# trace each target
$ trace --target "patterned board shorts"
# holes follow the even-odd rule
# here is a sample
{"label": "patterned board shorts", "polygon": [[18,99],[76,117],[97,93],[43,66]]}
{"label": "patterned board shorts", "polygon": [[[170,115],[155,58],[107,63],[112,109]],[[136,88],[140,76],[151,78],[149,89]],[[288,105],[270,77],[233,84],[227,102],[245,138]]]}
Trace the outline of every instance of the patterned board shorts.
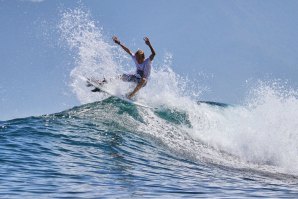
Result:
{"label": "patterned board shorts", "polygon": [[[123,81],[128,82],[135,82],[133,83],[139,84],[141,81],[141,76],[140,76],[137,74],[123,74],[121,78]],[[147,82],[143,85],[143,87],[146,86]]]}

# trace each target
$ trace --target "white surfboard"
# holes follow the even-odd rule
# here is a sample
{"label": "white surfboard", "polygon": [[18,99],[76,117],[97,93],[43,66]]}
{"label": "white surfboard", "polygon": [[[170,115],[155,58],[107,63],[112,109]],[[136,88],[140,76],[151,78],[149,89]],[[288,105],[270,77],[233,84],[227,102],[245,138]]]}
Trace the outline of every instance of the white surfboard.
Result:
{"label": "white surfboard", "polygon": [[128,97],[122,95],[118,95],[108,90],[105,86],[101,84],[97,81],[91,78],[86,78],[86,81],[96,88],[100,89],[101,91],[106,93],[112,96],[120,99],[127,102],[141,107],[153,109],[152,107],[145,105],[137,101],[131,100],[127,98]]}

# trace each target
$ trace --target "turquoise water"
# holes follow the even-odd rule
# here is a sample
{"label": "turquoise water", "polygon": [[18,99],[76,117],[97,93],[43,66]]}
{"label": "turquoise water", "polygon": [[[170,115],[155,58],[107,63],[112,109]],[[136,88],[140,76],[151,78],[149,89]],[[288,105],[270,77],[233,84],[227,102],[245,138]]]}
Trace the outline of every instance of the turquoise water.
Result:
{"label": "turquoise water", "polygon": [[[91,103],[56,114],[2,121],[0,125],[0,180],[0,198],[121,198],[144,198],[148,197],[169,198],[243,197],[276,197],[297,198],[298,194],[298,177],[295,173],[285,172],[279,172],[266,164],[255,163],[253,167],[248,161],[239,161],[239,156],[224,151],[209,145],[202,141],[184,133],[183,128],[190,129],[194,127],[188,114],[180,110],[161,108],[153,111],[137,107],[114,98],[109,98],[100,102]],[[225,106],[209,105],[203,103],[202,107],[219,111],[230,108]],[[155,126],[152,126],[152,121],[156,121]],[[227,159],[231,164],[225,163]]]}

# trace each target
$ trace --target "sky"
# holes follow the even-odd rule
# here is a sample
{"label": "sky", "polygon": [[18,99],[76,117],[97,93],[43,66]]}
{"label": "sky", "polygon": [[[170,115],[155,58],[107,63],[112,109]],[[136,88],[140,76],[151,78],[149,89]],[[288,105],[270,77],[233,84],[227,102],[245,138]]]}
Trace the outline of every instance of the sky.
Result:
{"label": "sky", "polygon": [[57,28],[62,13],[69,9],[80,8],[89,12],[98,25],[103,28],[104,35],[108,38],[115,34],[128,45],[141,46],[145,48],[142,38],[148,35],[157,53],[155,63],[161,63],[165,53],[171,53],[173,57],[172,67],[175,72],[196,81],[204,90],[199,100],[205,100],[237,104],[241,104],[250,88],[257,80],[266,81],[280,80],[295,90],[298,86],[298,11],[298,1],[294,0],[247,0],[153,0],[148,1],[138,0],[121,1],[111,0],[87,0],[83,1],[65,0],[0,0],[0,22],[1,26],[0,37],[0,120],[4,120],[59,112],[80,104],[73,93],[69,85],[70,77],[70,71],[75,67],[73,55],[62,41]]}

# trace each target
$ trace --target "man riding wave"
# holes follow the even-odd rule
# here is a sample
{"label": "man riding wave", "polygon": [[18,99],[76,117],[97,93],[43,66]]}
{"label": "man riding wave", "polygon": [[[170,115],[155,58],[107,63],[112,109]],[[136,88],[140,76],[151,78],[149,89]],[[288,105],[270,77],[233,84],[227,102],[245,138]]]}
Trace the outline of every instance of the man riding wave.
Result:
{"label": "man riding wave", "polygon": [[144,51],[140,50],[136,51],[136,52],[133,56],[133,54],[126,46],[121,43],[119,39],[115,36],[114,35],[112,39],[113,39],[115,43],[121,46],[123,50],[127,52],[132,58],[136,66],[136,73],[134,74],[123,74],[121,77],[122,80],[128,82],[135,82],[137,85],[133,91],[126,97],[130,99],[140,90],[140,89],[146,85],[151,71],[151,65],[156,53],[152,46],[148,37],[144,38],[145,43],[148,45],[151,51],[151,55],[146,60],[145,57]]}
{"label": "man riding wave", "polygon": [[[134,55],[127,47],[121,43],[119,39],[115,36],[112,37],[113,41],[120,46],[121,46],[123,50],[127,52],[132,58],[136,66],[136,70],[135,74],[121,74],[120,79],[126,82],[133,82],[137,84],[137,85],[133,91],[128,95],[127,96],[128,99],[131,99],[140,89],[146,85],[150,76],[151,68],[153,59],[154,59],[156,53],[152,46],[148,37],[144,37],[144,42],[145,40],[146,45],[148,45],[151,51],[151,56],[150,54],[149,58],[145,59],[145,55],[143,50],[138,50]],[[95,92],[100,91],[100,89],[96,88],[91,91]],[[108,82],[104,79],[102,83]]]}

